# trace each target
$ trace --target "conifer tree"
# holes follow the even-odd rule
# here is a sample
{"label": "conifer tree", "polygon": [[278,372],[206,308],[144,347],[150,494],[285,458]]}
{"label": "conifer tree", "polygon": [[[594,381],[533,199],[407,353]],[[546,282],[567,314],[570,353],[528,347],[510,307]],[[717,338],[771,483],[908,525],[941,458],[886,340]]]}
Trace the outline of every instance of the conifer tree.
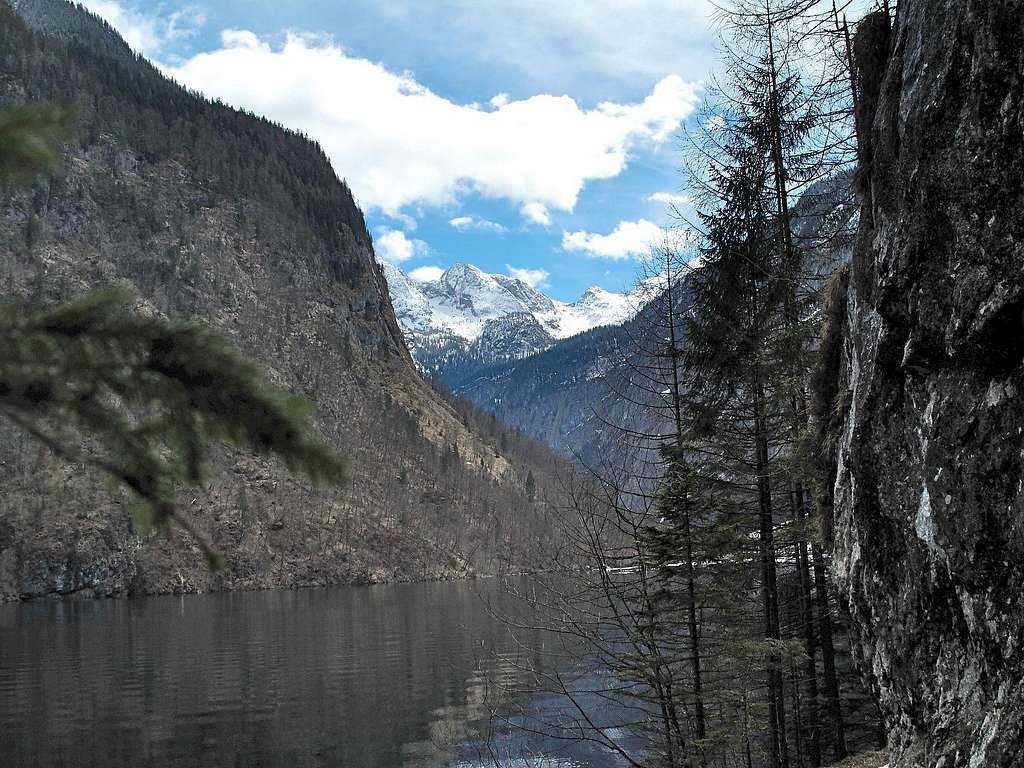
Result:
{"label": "conifer tree", "polygon": [[[843,177],[836,174],[851,160],[846,82],[823,74],[823,63],[807,58],[827,18],[814,0],[733,0],[724,9],[726,82],[712,95],[713,129],[696,145],[694,182],[703,200],[700,228],[705,236],[704,264],[696,281],[695,320],[688,341],[697,378],[713,374],[742,406],[730,419],[719,418],[718,431],[752,434],[758,502],[766,639],[777,644],[786,636],[803,639],[802,671],[792,679],[805,688],[802,696],[792,691],[792,734],[798,762],[820,765],[822,748],[818,706],[819,689],[816,658],[821,651],[825,668],[825,690],[837,758],[846,754],[833,655],[824,565],[820,546],[808,546],[815,534],[809,517],[811,474],[801,449],[808,427],[806,388],[816,341],[816,309],[824,276],[808,256],[827,236],[822,209],[830,201],[817,202],[815,188],[830,191]],[[770,718],[774,765],[787,765],[789,756],[782,660],[777,657],[768,676]],[[782,551],[793,552],[781,575],[777,563]],[[825,603],[812,597],[812,584],[817,595],[826,594]],[[784,610],[780,603],[785,596],[793,603]],[[714,407],[726,414],[730,408],[720,403]],[[793,203],[799,195],[804,210]],[[715,392],[710,383],[700,390]]]}
{"label": "conifer tree", "polygon": [[691,710],[694,752],[700,766],[738,759],[752,749],[749,704],[754,682],[744,671],[753,667],[747,630],[749,622],[743,596],[749,591],[744,572],[745,544],[742,528],[735,525],[735,509],[730,488],[724,486],[716,465],[707,462],[706,418],[685,367],[685,319],[691,307],[691,279],[685,258],[664,248],[659,260],[664,270],[654,283],[661,289],[646,311],[659,321],[646,328],[646,370],[653,375],[664,415],[659,421],[665,431],[648,435],[658,446],[660,479],[654,497],[654,516],[644,541],[658,567],[655,622],[666,646],[679,645],[679,666],[685,672],[683,698]]}
{"label": "conifer tree", "polygon": [[771,239],[772,216],[768,162],[747,133],[737,129],[723,146],[724,159],[711,169],[705,190],[718,196],[714,206],[701,214],[704,231],[703,262],[693,277],[693,310],[687,330],[687,360],[695,393],[700,393],[702,411],[716,416],[709,432],[719,471],[730,479],[739,508],[750,512],[752,539],[757,540],[763,629],[767,667],[766,677],[770,760],[773,767],[788,765],[782,658],[778,651],[781,640],[775,528],[776,506],[775,478],[779,428],[778,391],[775,384],[781,371],[774,347],[781,326],[777,258]]}
{"label": "conifer tree", "polygon": [[[820,646],[825,670],[825,692],[835,760],[846,756],[844,729],[835,667],[826,575],[821,547],[813,538],[809,525],[810,491],[813,473],[800,453],[802,438],[808,430],[808,384],[818,329],[814,309],[819,303],[824,280],[807,261],[815,241],[829,236],[823,223],[811,229],[810,238],[791,202],[796,194],[811,196],[809,190],[816,181],[831,176],[838,181],[844,177],[836,171],[849,165],[852,159],[852,128],[845,78],[829,73],[830,58],[819,48],[815,62],[807,54],[820,37],[827,38],[829,9],[809,0],[734,0],[726,13],[727,23],[743,45],[744,55],[733,55],[731,67],[737,95],[760,131],[748,131],[770,162],[770,175],[775,201],[774,210],[786,338],[778,351],[787,368],[790,445],[787,451],[788,498],[799,606],[797,623],[802,629],[806,654],[803,722],[807,725],[807,754],[813,766],[821,763],[821,734],[817,704],[818,687],[815,660]],[[810,594],[812,581],[818,597],[815,602]]]}

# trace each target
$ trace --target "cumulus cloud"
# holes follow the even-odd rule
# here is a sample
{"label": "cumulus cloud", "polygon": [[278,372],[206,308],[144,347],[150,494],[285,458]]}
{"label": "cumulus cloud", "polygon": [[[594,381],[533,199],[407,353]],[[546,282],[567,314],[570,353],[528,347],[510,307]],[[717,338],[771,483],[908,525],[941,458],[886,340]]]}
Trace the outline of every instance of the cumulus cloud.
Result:
{"label": "cumulus cloud", "polygon": [[563,232],[562,245],[563,250],[581,252],[590,257],[619,260],[646,255],[650,247],[666,237],[664,231],[657,225],[645,219],[634,221],[621,221],[610,234],[598,234],[585,231]]}
{"label": "cumulus cloud", "polygon": [[149,55],[158,54],[169,43],[175,40],[193,35],[205,21],[205,13],[198,6],[187,6],[168,14],[144,13],[131,6],[116,0],[82,0],[85,7],[105,20],[116,29],[133,50]]}
{"label": "cumulus cloud", "polygon": [[661,78],[642,101],[631,103],[602,102],[587,110],[570,97],[541,94],[517,100],[498,93],[485,109],[477,104],[461,104],[435,94],[407,73],[394,73],[379,64],[351,56],[327,38],[289,33],[281,45],[273,46],[244,29],[223,32],[217,49],[198,54],[167,71],[183,84],[306,133],[321,143],[339,173],[347,179],[362,205],[395,217],[405,205],[448,205],[467,192],[518,203],[528,221],[547,225],[552,210],[571,211],[587,181],[616,177],[625,169],[632,149],[658,146],[670,139],[698,102],[699,86],[673,74]]}
{"label": "cumulus cloud", "polygon": [[523,205],[521,209],[521,214],[529,221],[543,226],[547,226],[551,224],[550,214],[546,206],[539,202],[528,202]]}
{"label": "cumulus cloud", "polygon": [[374,242],[374,249],[378,259],[394,264],[398,264],[418,255],[422,255],[430,251],[425,241],[407,238],[403,231],[384,228],[378,228]]}
{"label": "cumulus cloud", "polygon": [[254,50],[268,52],[271,50],[269,45],[261,41],[259,37],[251,31],[239,29],[225,29],[219,34],[223,45],[230,47],[247,48]]}
{"label": "cumulus cloud", "polygon": [[507,231],[504,226],[496,222],[481,218],[476,218],[472,216],[461,216],[453,218],[449,221],[450,226],[460,231],[475,230],[487,231],[500,234]]}
{"label": "cumulus cloud", "polygon": [[439,279],[444,272],[443,268],[436,266],[423,266],[412,270],[407,274],[413,281],[420,282],[433,282]]}
{"label": "cumulus cloud", "polygon": [[506,264],[506,268],[509,275],[520,280],[534,288],[541,289],[548,287],[549,283],[548,280],[550,273],[543,269],[516,268],[510,265]]}
{"label": "cumulus cloud", "polygon": [[657,202],[675,206],[686,205],[690,205],[694,202],[692,197],[688,195],[666,192],[657,192],[648,196],[647,200],[651,202]]}

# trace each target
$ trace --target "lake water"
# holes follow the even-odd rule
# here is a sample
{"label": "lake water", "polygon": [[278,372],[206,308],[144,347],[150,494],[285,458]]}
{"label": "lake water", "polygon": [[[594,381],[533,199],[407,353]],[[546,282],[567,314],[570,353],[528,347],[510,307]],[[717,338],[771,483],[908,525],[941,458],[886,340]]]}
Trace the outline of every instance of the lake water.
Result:
{"label": "lake water", "polygon": [[484,581],[112,600],[54,601],[0,606],[0,766],[218,766],[380,768],[495,765],[493,756],[503,757],[499,765],[609,768],[619,763],[602,747],[530,735],[506,723],[536,716],[555,717],[566,704],[553,697],[522,693],[532,679],[525,669],[556,665],[552,637],[533,631],[512,635],[487,609],[481,596],[501,606],[504,596],[496,581]]}

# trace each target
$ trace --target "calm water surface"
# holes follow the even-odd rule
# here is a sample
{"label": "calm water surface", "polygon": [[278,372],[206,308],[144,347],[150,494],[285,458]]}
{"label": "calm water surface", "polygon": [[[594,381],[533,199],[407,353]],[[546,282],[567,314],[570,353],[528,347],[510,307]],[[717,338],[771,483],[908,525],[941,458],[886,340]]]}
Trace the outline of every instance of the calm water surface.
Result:
{"label": "calm water surface", "polygon": [[534,755],[514,762],[515,766],[610,767],[618,763],[599,748],[539,739],[503,727],[490,714],[537,713],[548,715],[562,703],[552,698],[512,695],[528,680],[522,667],[557,663],[545,658],[551,639],[534,632],[514,637],[486,609],[479,593],[500,603],[503,595],[495,582],[381,586],[116,600],[29,603],[0,606],[0,766],[327,766],[371,768],[495,765],[488,755]]}

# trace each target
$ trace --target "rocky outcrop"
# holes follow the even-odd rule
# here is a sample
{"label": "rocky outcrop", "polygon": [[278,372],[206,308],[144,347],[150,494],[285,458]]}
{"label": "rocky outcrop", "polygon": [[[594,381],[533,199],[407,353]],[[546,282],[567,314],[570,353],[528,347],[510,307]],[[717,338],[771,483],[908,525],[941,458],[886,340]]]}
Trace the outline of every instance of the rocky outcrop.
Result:
{"label": "rocky outcrop", "polygon": [[855,650],[872,680],[887,718],[894,768],[992,768],[1024,765],[1024,269],[1024,4],[1017,0],[901,0],[891,35],[878,15],[867,23],[856,47],[862,88],[859,115],[863,188],[866,198],[847,296],[847,332],[842,360],[840,401],[847,409],[839,444],[835,491],[834,568],[856,627]]}

